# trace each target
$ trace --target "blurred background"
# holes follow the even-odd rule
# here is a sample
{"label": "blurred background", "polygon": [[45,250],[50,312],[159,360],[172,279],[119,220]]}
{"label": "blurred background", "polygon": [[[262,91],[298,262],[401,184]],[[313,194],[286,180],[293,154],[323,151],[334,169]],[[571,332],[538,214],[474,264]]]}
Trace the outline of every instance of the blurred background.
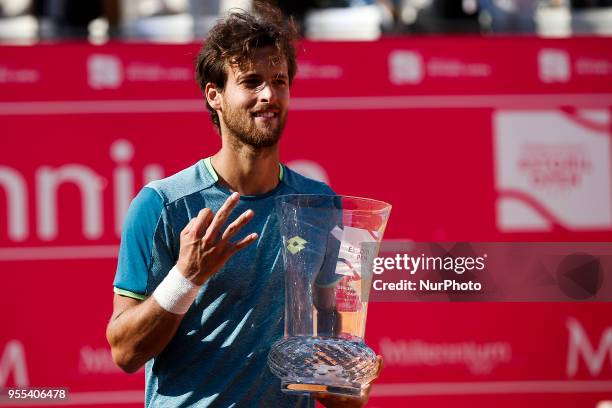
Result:
{"label": "blurred background", "polygon": [[[288,15],[292,15],[299,23],[305,37],[310,39],[373,40],[385,35],[452,33],[472,34],[503,33],[566,36],[574,34],[608,35],[612,33],[612,1],[608,0],[307,0],[298,2],[280,0],[275,3]],[[88,38],[92,41],[99,42],[117,38],[168,41],[189,41],[204,37],[214,22],[232,7],[250,9],[250,0],[1,0],[0,4],[0,36],[3,40],[20,42],[74,38]]]}
{"label": "blurred background", "polygon": [[[275,2],[298,22],[303,38],[297,46],[299,70],[292,88],[291,111],[281,147],[282,161],[303,174],[328,182],[339,194],[372,197],[394,205],[385,238],[392,241],[455,241],[612,242],[612,0],[315,0],[295,2]],[[194,60],[209,28],[233,8],[251,9],[250,0],[0,0],[0,267],[3,295],[0,299],[0,387],[69,387],[71,400],[62,405],[124,407],[143,406],[144,373],[124,374],[112,363],[104,330],[112,309],[112,285],[122,224],[129,202],[145,183],[172,174],[215,152],[220,146],[193,75]],[[370,303],[365,342],[384,357],[385,368],[372,393],[368,407],[499,407],[612,408],[612,320],[608,293],[598,293],[595,283],[588,297],[568,303],[482,303],[457,301]],[[542,265],[537,284],[552,287],[567,285],[556,264]],[[0,395],[0,406],[16,405]]]}

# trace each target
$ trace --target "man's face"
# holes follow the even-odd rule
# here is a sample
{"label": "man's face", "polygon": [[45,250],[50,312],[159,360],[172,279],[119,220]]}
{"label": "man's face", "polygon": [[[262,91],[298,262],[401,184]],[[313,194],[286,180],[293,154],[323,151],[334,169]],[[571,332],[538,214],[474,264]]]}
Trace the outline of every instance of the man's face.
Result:
{"label": "man's face", "polygon": [[265,47],[256,51],[251,66],[243,70],[236,64],[227,65],[228,74],[225,88],[221,94],[222,98],[220,116],[222,131],[227,131],[239,141],[254,148],[264,148],[276,145],[281,136],[286,121],[289,101],[289,82],[287,65],[285,58],[278,57],[275,50],[271,47]]}

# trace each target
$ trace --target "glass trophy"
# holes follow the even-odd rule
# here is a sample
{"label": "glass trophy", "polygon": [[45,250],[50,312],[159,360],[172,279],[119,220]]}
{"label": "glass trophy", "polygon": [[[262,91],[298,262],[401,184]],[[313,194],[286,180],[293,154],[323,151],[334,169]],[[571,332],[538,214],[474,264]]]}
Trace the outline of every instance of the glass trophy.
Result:
{"label": "glass trophy", "polygon": [[375,200],[345,196],[321,195],[284,195],[275,200],[282,238],[285,273],[285,324],[284,337],[273,345],[268,357],[268,364],[272,372],[281,379],[282,392],[296,394],[327,393],[358,396],[377,375],[378,365],[376,354],[364,342],[368,295],[371,283],[373,260],[377,255],[391,208],[389,204]]}

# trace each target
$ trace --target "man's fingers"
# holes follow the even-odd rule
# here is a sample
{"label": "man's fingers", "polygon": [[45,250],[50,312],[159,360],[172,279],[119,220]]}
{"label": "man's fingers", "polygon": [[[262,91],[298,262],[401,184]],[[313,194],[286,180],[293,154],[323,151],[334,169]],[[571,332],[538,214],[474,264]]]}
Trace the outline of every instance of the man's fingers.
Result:
{"label": "man's fingers", "polygon": [[195,216],[193,219],[192,217],[183,229],[181,233],[183,235],[189,234],[191,232],[194,223],[196,219]]}
{"label": "man's fingers", "polygon": [[377,355],[378,368],[377,370],[376,377],[378,377],[382,371],[383,367],[384,367],[384,363],[383,358],[381,355]]}
{"label": "man's fingers", "polygon": [[256,233],[252,233],[237,242],[233,244],[228,248],[230,253],[230,257],[234,253],[244,248],[254,242],[258,238],[258,234]]}
{"label": "man's fingers", "polygon": [[232,237],[247,223],[253,218],[254,212],[249,209],[242,214],[227,227],[222,236],[221,241],[227,242]]}
{"label": "man's fingers", "polygon": [[192,232],[197,239],[201,238],[210,224],[213,218],[214,214],[211,209],[205,208],[198,213],[197,217],[194,218],[195,220],[191,227]]}
{"label": "man's fingers", "polygon": [[204,237],[207,240],[211,239],[215,240],[218,235],[221,228],[228,218],[230,213],[238,202],[240,196],[238,192],[234,192],[228,198],[222,206],[217,212],[209,227],[208,228]]}
{"label": "man's fingers", "polygon": [[367,392],[362,391],[361,396],[345,396],[336,394],[320,393],[315,394],[315,398],[323,405],[328,408],[355,408],[362,407],[366,404],[368,399]]}
{"label": "man's fingers", "polygon": [[198,238],[201,237],[206,228],[210,223],[212,219],[213,214],[211,210],[207,208],[200,210],[200,211],[196,217],[191,218],[187,224],[183,229],[181,233],[183,235],[187,235],[193,232],[197,239]]}

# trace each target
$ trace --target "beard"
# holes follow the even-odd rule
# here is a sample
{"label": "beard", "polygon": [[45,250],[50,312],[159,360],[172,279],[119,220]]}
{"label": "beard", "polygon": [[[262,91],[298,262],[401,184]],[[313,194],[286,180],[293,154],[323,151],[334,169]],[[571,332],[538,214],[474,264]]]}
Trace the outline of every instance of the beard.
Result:
{"label": "beard", "polygon": [[[239,109],[234,109],[228,104],[224,104],[223,109],[223,120],[228,130],[232,132],[238,142],[256,149],[261,149],[271,147],[276,145],[280,139],[285,125],[287,115],[287,111],[279,111],[278,115],[275,120],[271,120],[269,123],[257,124],[255,118],[250,112]],[[262,110],[268,106],[257,108]]]}

